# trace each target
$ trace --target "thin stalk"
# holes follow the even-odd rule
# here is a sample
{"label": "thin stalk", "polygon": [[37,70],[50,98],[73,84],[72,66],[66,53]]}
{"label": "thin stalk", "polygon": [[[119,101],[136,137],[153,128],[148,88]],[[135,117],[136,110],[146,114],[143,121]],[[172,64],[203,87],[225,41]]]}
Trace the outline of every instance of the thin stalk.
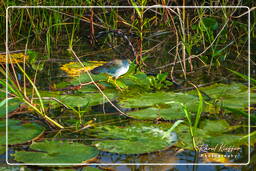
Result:
{"label": "thin stalk", "polygon": [[22,98],[23,101],[31,107],[38,113],[51,123],[59,128],[64,128],[64,127],[46,115],[43,102],[42,99],[42,98],[37,88],[34,83],[29,77],[18,63],[17,64],[17,65],[22,72],[26,77],[28,81],[29,81],[36,93],[39,99],[40,105],[40,109],[39,109],[36,107],[30,102],[25,98]]}

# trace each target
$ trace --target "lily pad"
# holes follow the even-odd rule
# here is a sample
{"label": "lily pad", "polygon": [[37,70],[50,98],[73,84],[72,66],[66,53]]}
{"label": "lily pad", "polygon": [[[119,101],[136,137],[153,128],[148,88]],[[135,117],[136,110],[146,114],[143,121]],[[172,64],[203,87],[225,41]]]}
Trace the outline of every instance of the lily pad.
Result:
{"label": "lily pad", "polygon": [[230,145],[228,146],[234,145],[236,146],[244,144],[248,144],[248,139],[245,140],[241,138],[244,136],[240,135],[223,134],[222,135],[216,136],[212,136],[206,139],[205,142],[205,143],[213,146],[217,145],[221,145],[223,144],[225,146]]}
{"label": "lily pad", "polygon": [[184,107],[178,103],[180,103],[185,104],[188,109],[191,112],[197,112],[198,104],[198,97],[193,95],[183,93],[163,92],[158,92],[154,93],[144,93],[140,95],[134,95],[131,97],[122,98],[119,103],[121,107],[128,108],[139,108],[139,110],[128,112],[128,115],[135,118],[140,119],[149,119],[162,118],[166,120],[170,120],[183,118],[185,115],[183,108]]}
{"label": "lily pad", "polygon": [[[87,83],[92,81],[88,74],[86,73],[81,74],[79,77],[77,77],[72,80],[71,80],[70,84],[73,85],[78,85],[82,83]],[[95,82],[100,81],[106,81],[108,78],[109,77],[105,74],[99,74],[95,75],[91,74],[92,77]]]}
{"label": "lily pad", "polygon": [[151,126],[136,125],[134,126],[129,126],[122,128],[114,126],[108,126],[96,128],[92,131],[96,133],[93,135],[99,138],[105,138],[105,140],[100,141],[96,141],[93,143],[99,150],[123,154],[139,154],[153,152],[166,149],[171,146],[176,142],[177,138],[175,133],[173,131],[170,135],[166,136],[166,131],[155,125]]}
{"label": "lily pad", "polygon": [[157,105],[162,104],[168,104],[168,102],[179,102],[185,104],[186,104],[187,107],[192,106],[197,106],[198,101],[197,103],[198,98],[196,96],[188,94],[182,93],[165,92],[159,91],[160,92],[150,93],[146,93],[134,95],[131,97],[129,97],[121,99],[119,103],[122,107],[129,108],[148,107]]}
{"label": "lily pad", "polygon": [[[19,106],[21,102],[19,100],[15,99],[8,99],[8,113],[13,111],[17,109]],[[6,104],[7,100],[6,99],[4,100],[0,103],[0,118],[4,117],[6,113]]]}
{"label": "lily pad", "polygon": [[151,107],[144,109],[128,112],[127,114],[132,117],[138,119],[151,119],[153,120],[157,118],[161,118],[165,120],[171,120],[180,119],[185,117],[185,114],[182,108],[178,105],[174,105],[166,108],[161,108]]}
{"label": "lily pad", "polygon": [[[14,120],[8,119],[8,144],[11,145],[25,143],[30,141],[36,138],[42,134],[44,130],[45,129],[41,126],[35,123],[23,123],[23,124],[19,121],[18,120]],[[6,128],[6,124],[5,120],[1,120],[0,123],[0,133],[1,137],[0,141],[0,145],[2,145],[6,143],[6,131],[5,126]]]}
{"label": "lily pad", "polygon": [[[213,103],[221,107],[226,107],[236,109],[242,109],[248,106],[248,87],[242,84],[238,83],[235,83],[231,84],[215,84],[207,87],[203,87],[199,89],[215,100],[211,103]],[[251,103],[256,103],[256,93],[251,92]],[[193,90],[194,91],[187,92],[190,94],[196,94],[197,92]]]}
{"label": "lily pad", "polygon": [[93,147],[78,143],[72,143],[56,141],[46,141],[42,142],[37,142],[33,143],[30,145],[30,149],[34,151],[19,151],[15,152],[14,156],[16,161],[20,162],[29,163],[83,163],[88,161],[94,158],[98,155],[98,150],[94,147]]}
{"label": "lily pad", "polygon": [[143,90],[151,88],[150,87],[150,83],[148,77],[145,73],[141,72],[139,72],[135,74],[134,73],[130,74],[126,74],[128,75],[121,78],[120,77],[120,81],[125,82],[123,83],[129,87],[135,87],[139,86],[144,88],[145,89]]}
{"label": "lily pad", "polygon": [[[205,144],[209,146],[210,147],[215,147],[216,145],[220,145],[222,144],[231,146],[232,145],[238,147],[240,146],[238,145],[247,145],[249,141],[245,138],[241,138],[247,135],[246,134],[242,135],[237,135],[225,133],[231,129],[227,127],[231,127],[232,130],[239,127],[235,127],[229,126],[229,124],[223,120],[205,120],[207,121],[203,121],[200,125],[200,128],[193,128],[194,132],[194,137],[196,144],[197,145],[201,145]],[[193,143],[190,132],[190,128],[186,125],[182,125],[178,126],[176,130],[175,130],[179,138],[179,140],[176,145],[176,146],[187,149],[193,149]],[[216,125],[213,124],[215,123]]]}
{"label": "lily pad", "polygon": [[[75,107],[79,107],[92,106],[96,105],[101,104],[104,102],[108,102],[107,101],[100,92],[82,92],[81,93],[77,93],[73,95],[68,94],[66,95],[60,95],[56,97],[54,97],[64,104],[68,106]],[[104,91],[104,94],[111,100],[112,100],[116,97],[116,93],[112,91]],[[54,100],[48,101],[50,100],[47,100],[53,108],[53,107],[57,107],[61,104],[60,103]]]}
{"label": "lily pad", "polygon": [[84,67],[83,68],[79,62],[71,62],[63,65],[60,69],[64,71],[70,76],[78,76],[83,72],[89,71],[93,69],[106,63],[105,61],[88,61],[83,63]]}
{"label": "lily pad", "polygon": [[87,98],[74,95],[62,95],[56,98],[66,105],[73,107],[82,107],[87,106],[89,102]]}
{"label": "lily pad", "polygon": [[230,125],[226,122],[228,121],[222,120],[205,120],[201,123],[200,127],[206,131],[210,134],[213,133],[211,134],[216,134],[226,132],[230,130]]}

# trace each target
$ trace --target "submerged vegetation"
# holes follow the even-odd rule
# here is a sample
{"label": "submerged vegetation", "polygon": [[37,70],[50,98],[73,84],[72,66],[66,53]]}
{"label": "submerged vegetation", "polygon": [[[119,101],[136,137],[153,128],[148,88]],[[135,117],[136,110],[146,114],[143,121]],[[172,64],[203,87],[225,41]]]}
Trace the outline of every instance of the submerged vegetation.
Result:
{"label": "submerged vegetation", "polygon": [[[0,55],[0,101],[0,134],[3,138],[0,142],[0,153],[7,154],[9,163],[21,163],[58,165],[56,164],[76,165],[90,163],[159,163],[199,163],[203,162],[216,163],[247,163],[249,154],[255,158],[255,150],[248,150],[256,144],[255,126],[256,120],[255,113],[256,95],[255,58],[248,58],[255,55],[255,48],[251,46],[251,53],[248,52],[249,40],[248,34],[255,39],[255,12],[251,12],[251,29],[248,23],[248,8],[241,7],[210,8],[206,7],[190,8],[177,8],[171,6],[186,5],[199,5],[196,1],[192,4],[161,1],[158,6],[145,7],[154,4],[153,1],[141,0],[119,2],[97,1],[75,2],[81,5],[129,5],[134,8],[113,7],[103,8],[69,8],[65,7],[25,8],[8,7],[8,46],[7,57],[4,48]],[[92,69],[104,66],[112,72],[118,66],[113,62],[107,63],[115,59],[130,59],[129,71],[115,77],[105,73],[93,74]],[[174,159],[165,161],[154,158],[161,153],[168,154],[173,150]],[[251,4],[233,4],[210,1],[200,5],[249,5]],[[22,5],[18,2],[3,2],[2,16],[9,5]],[[63,2],[48,1],[46,5],[70,5]],[[5,28],[5,19],[1,17],[1,29]],[[30,1],[25,5],[41,5],[34,1]],[[8,141],[8,152],[5,151],[6,137]],[[221,155],[221,157],[204,157],[208,155]],[[229,151],[223,150],[231,147],[236,149]],[[250,120],[251,125],[250,134],[248,132]],[[4,136],[8,127],[8,137]],[[1,32],[3,38],[6,32]],[[251,66],[248,71],[248,61]]]}

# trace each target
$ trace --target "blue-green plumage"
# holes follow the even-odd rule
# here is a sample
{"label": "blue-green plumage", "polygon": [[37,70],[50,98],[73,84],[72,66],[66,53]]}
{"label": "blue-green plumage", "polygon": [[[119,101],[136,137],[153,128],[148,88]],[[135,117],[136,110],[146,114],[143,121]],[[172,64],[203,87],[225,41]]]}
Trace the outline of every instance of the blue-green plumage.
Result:
{"label": "blue-green plumage", "polygon": [[129,69],[130,64],[130,60],[128,59],[118,59],[114,60],[101,66],[97,67],[90,72],[94,74],[104,73],[108,74],[116,78],[117,78],[122,75],[126,73]]}

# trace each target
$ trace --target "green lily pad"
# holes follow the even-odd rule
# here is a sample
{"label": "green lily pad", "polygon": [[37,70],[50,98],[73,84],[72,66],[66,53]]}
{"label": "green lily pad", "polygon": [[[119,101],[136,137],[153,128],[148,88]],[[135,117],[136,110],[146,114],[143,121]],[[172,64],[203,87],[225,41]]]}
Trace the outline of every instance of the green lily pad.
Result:
{"label": "green lily pad", "polygon": [[[17,109],[19,106],[21,102],[19,100],[15,99],[9,99],[8,102],[8,113],[13,111]],[[6,99],[1,102],[0,103],[0,118],[4,117],[6,113],[6,104],[7,100]]]}
{"label": "green lily pad", "polygon": [[[25,143],[34,139],[43,133],[44,129],[43,127],[35,123],[23,123],[23,124],[19,121],[18,120],[14,120],[8,119],[8,144],[11,145]],[[5,120],[1,120],[0,123],[0,133],[1,137],[0,141],[0,145],[2,145],[6,143],[6,134],[5,130],[6,124]]]}
{"label": "green lily pad", "polygon": [[[209,146],[210,147],[215,147],[217,144],[220,145],[222,144],[231,146],[232,145],[238,147],[241,145],[247,145],[249,141],[245,138],[241,138],[247,135],[246,134],[242,135],[237,135],[225,133],[225,132],[230,131],[230,126],[232,130],[239,127],[234,127],[232,128],[228,123],[223,120],[206,120],[201,123],[200,128],[192,128],[194,131],[194,137],[195,141],[198,146],[205,144]],[[190,133],[190,129],[187,125],[181,124],[183,125],[178,126],[176,130],[175,130],[179,138],[179,140],[176,145],[177,146],[186,149],[193,149],[193,143],[192,138]],[[213,124],[215,123],[216,125]]]}
{"label": "green lily pad", "polygon": [[205,121],[201,122],[200,127],[204,130],[208,132],[209,134],[213,133],[211,134],[216,134],[226,132],[230,130],[230,126],[227,122],[226,120],[203,120]]}
{"label": "green lily pad", "polygon": [[168,102],[179,102],[184,104],[188,107],[192,105],[192,106],[196,106],[198,98],[196,96],[188,94],[182,93],[165,92],[159,91],[160,92],[150,93],[146,93],[134,95],[131,97],[121,98],[119,104],[123,107],[127,108],[131,108],[148,107],[153,106],[161,104],[168,104]]}
{"label": "green lily pad", "polygon": [[144,88],[145,89],[143,90],[151,88],[150,87],[150,83],[148,77],[145,73],[141,72],[139,72],[135,74],[134,73],[128,74],[128,75],[121,78],[120,77],[120,81],[125,82],[123,83],[129,87],[135,87],[139,86]]}
{"label": "green lily pad", "polygon": [[16,161],[20,162],[29,163],[83,163],[94,158],[98,155],[99,151],[94,147],[93,147],[78,143],[72,143],[56,141],[46,141],[42,142],[37,142],[33,143],[30,145],[30,149],[34,151],[19,151],[15,152],[14,156]]}
{"label": "green lily pad", "polygon": [[[61,103],[62,103],[68,106],[75,107],[79,107],[92,106],[100,104],[107,102],[107,101],[100,92],[90,92],[84,93],[86,92],[81,92],[72,95],[68,94],[64,95],[60,95],[54,98],[58,99]],[[116,96],[116,92],[112,91],[104,91],[104,94],[111,100],[113,100]],[[52,108],[60,106],[61,104],[55,100],[46,100],[51,106]]]}
{"label": "green lily pad", "polygon": [[[92,82],[91,81],[91,80],[88,74],[86,73],[84,73],[79,76],[70,81],[71,85],[78,85],[82,83]],[[95,75],[91,74],[92,77],[95,82],[100,81],[106,81],[108,78],[109,77],[105,74],[99,74]]]}
{"label": "green lily pad", "polygon": [[151,107],[144,109],[128,112],[126,113],[130,116],[137,119],[141,119],[145,120],[146,119],[153,120],[157,118],[161,118],[165,120],[171,120],[180,119],[185,117],[185,114],[182,108],[178,105],[174,105],[166,108],[161,108]]}
{"label": "green lily pad", "polygon": [[221,134],[223,135],[216,136],[212,136],[206,139],[205,142],[205,143],[213,146],[217,145],[221,145],[222,144],[226,146],[229,145],[229,146],[233,145],[238,146],[244,144],[244,145],[248,143],[248,139],[246,140],[242,140],[243,135],[237,135],[225,134]]}
{"label": "green lily pad", "polygon": [[[83,96],[81,97],[87,98],[89,102],[89,106],[92,106],[100,104],[107,102],[107,101],[104,96],[100,93],[86,93],[88,94],[83,94]],[[113,100],[116,96],[117,95],[116,92],[110,91],[104,91],[104,94],[111,100]]]}
{"label": "green lily pad", "polygon": [[[131,97],[122,98],[119,103],[121,107],[128,108],[144,108],[134,111],[128,112],[127,114],[137,119],[149,119],[162,118],[166,120],[170,120],[184,118],[185,114],[183,107],[180,103],[185,104],[188,109],[191,112],[197,112],[198,104],[198,97],[193,95],[183,93],[163,92],[157,92],[155,93],[144,93],[140,95],[134,95]],[[205,108],[204,106],[203,109]]]}
{"label": "green lily pad", "polygon": [[171,133],[169,136],[165,136],[166,131],[155,125],[151,126],[136,125],[134,126],[129,126],[122,128],[114,126],[108,126],[96,128],[93,131],[94,136],[98,138],[105,138],[105,140],[100,141],[96,141],[93,143],[99,150],[123,154],[139,154],[153,152],[165,149],[171,146],[176,142],[177,138],[175,133]]}
{"label": "green lily pad", "polygon": [[[191,136],[189,127],[187,125],[181,124],[175,130],[179,138],[179,140],[176,145],[177,146],[186,149],[194,150],[192,137]],[[204,139],[208,137],[210,137],[209,136],[205,130],[198,128],[197,128],[195,132],[194,138],[197,145],[204,144]]]}
{"label": "green lily pad", "polygon": [[156,93],[147,93],[134,95],[131,97],[129,97],[121,99],[120,100],[119,104],[123,107],[126,108],[132,108],[145,107],[149,107],[158,104],[163,103],[171,99],[170,98],[167,94],[166,96],[166,92],[158,92]]}
{"label": "green lily pad", "polygon": [[73,107],[82,107],[87,106],[89,102],[87,98],[74,95],[62,95],[56,98],[66,105]]}
{"label": "green lily pad", "polygon": [[[201,90],[209,96],[215,100],[211,103],[213,103],[217,105],[222,107],[226,107],[236,109],[242,109],[248,106],[248,87],[242,84],[238,83],[234,83],[232,84],[216,84],[209,86],[200,88],[200,90]],[[251,103],[256,103],[256,93],[251,92]],[[191,94],[195,94],[198,93],[194,90],[187,93]]]}

